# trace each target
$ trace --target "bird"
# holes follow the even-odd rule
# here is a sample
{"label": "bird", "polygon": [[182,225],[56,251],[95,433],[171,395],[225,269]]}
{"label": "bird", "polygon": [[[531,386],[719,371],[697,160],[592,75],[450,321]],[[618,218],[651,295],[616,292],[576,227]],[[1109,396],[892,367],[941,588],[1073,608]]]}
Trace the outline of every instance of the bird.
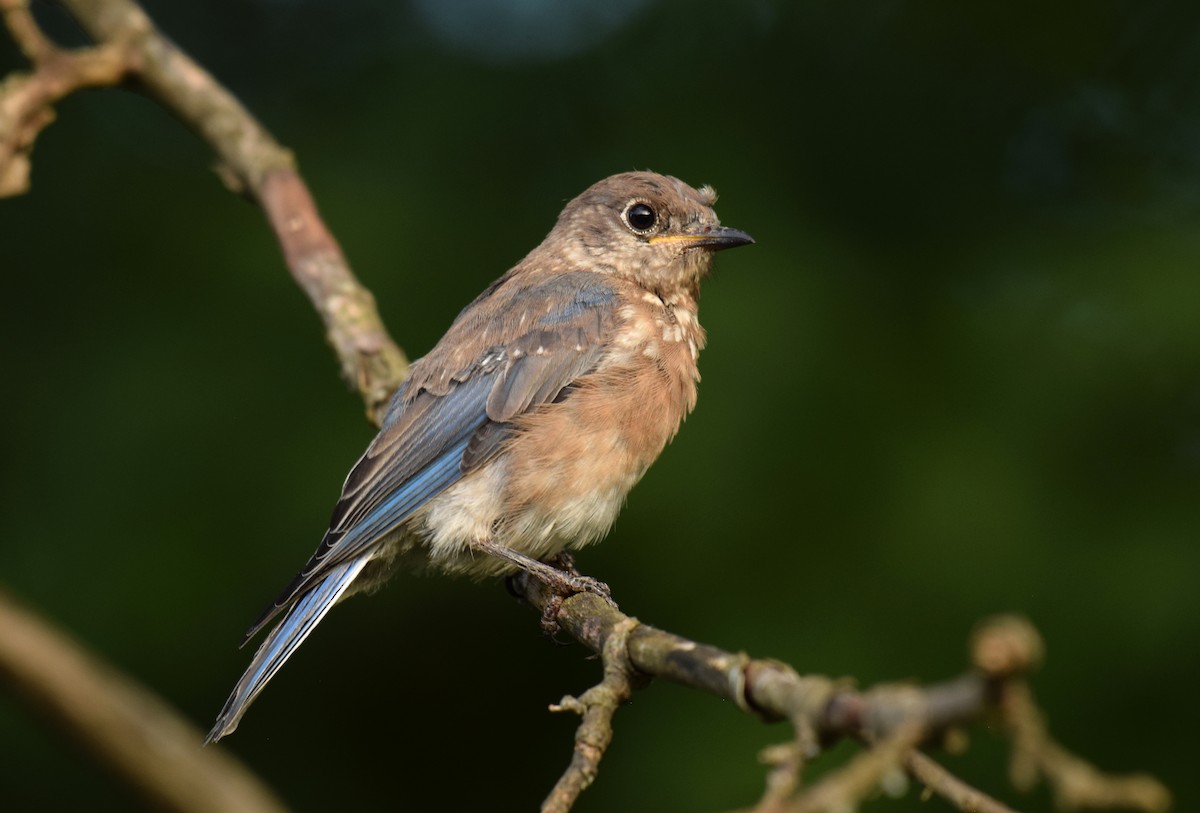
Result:
{"label": "bird", "polygon": [[379,432],[348,474],[325,535],[307,563],[246,633],[243,645],[278,618],[221,711],[205,742],[214,742],[233,732],[250,704],[335,604],[352,594],[374,589],[398,569],[431,570],[477,578],[511,575],[523,569],[544,580],[563,575],[548,559],[598,540],[609,531],[628,493],[675,435],[697,401],[698,357],[707,337],[697,318],[700,283],[710,272],[715,252],[755,242],[748,233],[721,225],[713,209],[717,193],[708,185],[696,189],[673,177],[638,170],[604,178],[567,203],[544,240],[464,308],[431,351],[415,362],[388,404]]}

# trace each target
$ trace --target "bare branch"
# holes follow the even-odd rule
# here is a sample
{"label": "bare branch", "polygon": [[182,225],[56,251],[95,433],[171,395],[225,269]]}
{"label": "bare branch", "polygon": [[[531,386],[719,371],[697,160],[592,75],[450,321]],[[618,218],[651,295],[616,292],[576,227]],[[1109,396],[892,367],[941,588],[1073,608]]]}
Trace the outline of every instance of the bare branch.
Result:
{"label": "bare branch", "polygon": [[903,792],[903,776],[901,770],[905,757],[924,735],[920,723],[909,723],[895,730],[874,746],[857,755],[844,767],[827,775],[783,808],[786,813],[839,813],[857,808],[863,800],[872,797],[884,786],[889,786],[894,796]]}
{"label": "bare branch", "polygon": [[0,82],[0,197],[22,194],[29,189],[30,157],[36,138],[56,117],[52,106],[67,95],[84,88],[112,85],[122,81],[129,68],[124,43],[116,40],[94,48],[66,51],[58,49],[42,34],[24,0],[0,0],[5,24],[14,40],[35,66],[31,73],[15,72]]}
{"label": "bare branch", "polygon": [[953,775],[943,767],[921,752],[913,750],[905,757],[905,766],[909,773],[924,784],[929,790],[941,796],[965,813],[1016,813],[1011,808],[975,789]]}
{"label": "bare branch", "polygon": [[28,8],[28,0],[0,0],[0,8],[4,15],[6,25],[15,42],[29,61],[35,64],[45,61],[52,57],[57,50],[53,43],[44,36]]}
{"label": "bare branch", "polygon": [[221,813],[234,810],[250,813],[279,813],[285,809],[281,802],[236,760],[220,749],[202,748],[203,734],[158,698],[94,656],[0,591],[0,675],[77,741],[161,806],[182,813]]}
{"label": "bare branch", "polygon": [[[1070,809],[1123,807],[1154,813],[1168,809],[1171,796],[1150,777],[1113,778],[1100,773],[1056,747],[1040,727],[1040,716],[1030,698],[1027,704],[1010,690],[1024,686],[1025,673],[1040,661],[1043,646],[1039,635],[1026,620],[1001,616],[983,623],[972,635],[971,654],[974,667],[956,679],[920,688],[909,685],[880,685],[864,691],[818,676],[801,676],[787,664],[732,653],[640,624],[623,636],[629,665],[647,677],[659,677],[726,699],[766,721],[790,720],[797,731],[796,742],[769,750],[766,760],[774,766],[756,813],[849,809],[842,802],[874,793],[882,780],[902,767],[964,810],[1001,813],[1007,809],[912,750],[917,745],[1000,708],[1018,741],[1018,752],[1036,748],[1038,768],[1055,782],[1059,801]],[[556,603],[560,629],[596,652],[607,651],[615,631],[630,620],[616,606],[595,595],[583,592],[561,600],[536,579],[522,574],[513,580],[516,590],[539,612]],[[802,765],[819,749],[847,737],[866,743],[868,751],[810,789],[800,787]]]}
{"label": "bare branch", "polygon": [[342,374],[361,394],[366,404],[369,418],[377,425],[381,423],[387,403],[395,389],[407,374],[408,363],[403,353],[392,341],[378,314],[373,296],[352,274],[338,244],[321,219],[308,189],[296,171],[280,170],[265,176],[259,199],[279,240],[292,275],[304,290],[326,325],[327,337],[342,362]]}
{"label": "bare branch", "polygon": [[612,719],[618,707],[633,695],[633,671],[627,659],[627,642],[629,634],[639,624],[634,618],[626,618],[615,626],[602,651],[604,670],[603,681],[590,689],[578,698],[567,696],[558,704],[550,706],[551,711],[570,711],[580,714],[583,718],[576,732],[575,746],[571,763],[543,803],[541,813],[566,813],[585,789],[594,781],[598,773],[599,764],[613,737]]}
{"label": "bare branch", "polygon": [[22,0],[0,0],[10,32],[36,67],[32,74],[12,74],[0,87],[0,194],[17,194],[28,189],[29,153],[36,135],[54,119],[52,104],[76,89],[116,84],[131,78],[198,133],[221,158],[221,177],[235,190],[256,200],[263,208],[281,246],[290,271],[323,320],[329,340],[339,359],[343,376],[363,396],[370,419],[380,424],[390,395],[407,374],[408,360],[383,327],[373,296],[354,276],[338,243],[325,226],[291,156],[227,89],[159,32],[139,6],[129,0],[62,0],[64,4],[98,43],[97,47],[66,52],[48,42]]}
{"label": "bare branch", "polygon": [[1130,809],[1159,813],[1170,809],[1172,802],[1171,794],[1159,781],[1145,774],[1122,776],[1106,775],[1084,760],[1066,750],[1049,735],[1042,713],[1035,703],[1031,690],[1024,681],[1015,681],[1005,686],[999,705],[1006,723],[1013,733],[1013,754],[1010,769],[1011,782],[1019,789],[1028,790],[1035,786],[1039,778],[1045,778],[1053,789],[1057,806],[1062,810],[1105,809]]}

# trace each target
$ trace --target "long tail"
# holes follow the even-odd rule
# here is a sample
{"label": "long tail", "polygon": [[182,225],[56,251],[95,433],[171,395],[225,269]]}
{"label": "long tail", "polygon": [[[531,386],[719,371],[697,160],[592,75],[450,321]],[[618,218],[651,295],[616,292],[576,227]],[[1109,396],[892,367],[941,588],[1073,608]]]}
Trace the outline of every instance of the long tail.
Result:
{"label": "long tail", "polygon": [[209,744],[235,731],[244,712],[279,669],[300,645],[355,579],[370,557],[365,555],[333,568],[329,574],[296,602],[259,647],[251,663],[228,699],[206,739]]}

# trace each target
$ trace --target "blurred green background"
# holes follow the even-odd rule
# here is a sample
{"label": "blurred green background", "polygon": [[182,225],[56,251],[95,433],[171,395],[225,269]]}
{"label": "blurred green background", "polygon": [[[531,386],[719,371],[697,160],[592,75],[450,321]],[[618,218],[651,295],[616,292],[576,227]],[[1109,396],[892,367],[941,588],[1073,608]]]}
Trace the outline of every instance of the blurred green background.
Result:
{"label": "blurred green background", "polygon": [[[582,569],[610,583],[626,612],[686,636],[863,682],[950,677],[964,666],[965,637],[978,619],[1003,610],[1027,614],[1048,638],[1049,659],[1034,683],[1058,738],[1108,770],[1151,770],[1173,787],[1183,812],[1200,806],[1194,766],[1200,634],[1200,4],[1188,2],[585,2],[578,0],[367,2],[157,2],[146,6],[169,35],[226,83],[298,158],[322,210],[397,338],[415,358],[431,346],[464,304],[543,237],[565,200],[610,173],[645,167],[717,187],[723,221],[753,233],[757,246],[721,256],[701,309],[710,338],[698,411],[638,488],[608,541],[580,557]],[[0,202],[0,365],[4,369],[0,449],[0,582],[207,728],[249,657],[235,648],[245,627],[307,557],[319,539],[344,475],[372,434],[359,401],[340,383],[317,319],[289,278],[260,212],[221,188],[208,149],[153,102],[129,91],[100,91],[72,97],[36,145],[32,194]],[[545,705],[595,682],[599,668],[580,647],[553,647],[500,584],[407,577],[333,612],[225,743],[298,809],[533,810],[568,761],[575,719],[547,714]],[[616,742],[578,811],[717,811],[754,802],[763,784],[756,750],[790,735],[691,691],[659,683],[618,714]],[[143,805],[8,695],[0,695],[0,806],[7,810],[131,810]],[[1021,796],[1006,788],[1004,741],[983,729],[949,766],[1023,810],[1050,810],[1048,793]],[[912,793],[877,810],[947,809]],[[82,40],[52,7],[43,16],[66,43]],[[0,69],[24,64],[3,39]]]}

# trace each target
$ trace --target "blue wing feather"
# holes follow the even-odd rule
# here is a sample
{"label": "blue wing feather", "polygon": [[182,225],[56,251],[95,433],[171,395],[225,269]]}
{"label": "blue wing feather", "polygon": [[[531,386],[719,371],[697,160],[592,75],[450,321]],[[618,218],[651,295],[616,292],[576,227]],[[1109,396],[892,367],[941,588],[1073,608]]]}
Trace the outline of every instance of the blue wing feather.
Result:
{"label": "blue wing feather", "polygon": [[350,556],[394,530],[432,497],[439,493],[461,477],[461,459],[470,438],[463,438],[419,475],[405,483],[404,488],[393,493],[369,514],[356,524],[339,540],[338,551],[345,550],[344,556]]}
{"label": "blue wing feather", "polygon": [[462,457],[472,435],[488,421],[483,406],[492,383],[489,375],[481,373],[439,399],[425,393],[378,436],[348,476],[344,494],[335,509],[330,529],[311,559],[246,633],[247,641],[334,566],[372,552],[377,542],[404,522],[426,502],[462,477]]}

